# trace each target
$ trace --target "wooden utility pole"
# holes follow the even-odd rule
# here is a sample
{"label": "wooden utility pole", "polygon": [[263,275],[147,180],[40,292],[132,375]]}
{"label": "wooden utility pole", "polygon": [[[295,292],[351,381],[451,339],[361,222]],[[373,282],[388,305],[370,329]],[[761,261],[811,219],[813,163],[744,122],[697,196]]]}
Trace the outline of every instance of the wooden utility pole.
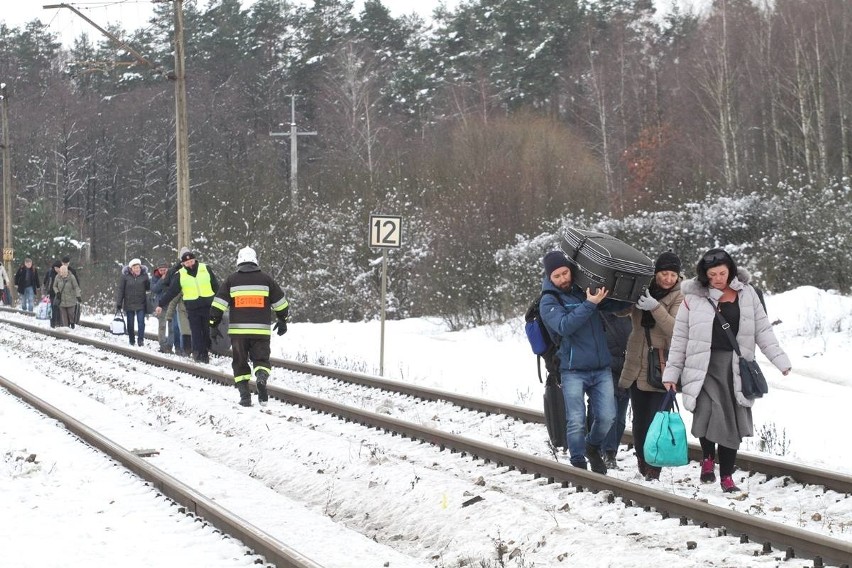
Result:
{"label": "wooden utility pole", "polygon": [[[174,1],[174,15],[175,35],[174,39],[175,63],[174,73],[167,76],[175,81],[176,133],[176,144],[177,220],[176,224],[177,240],[177,249],[190,246],[191,238],[190,191],[189,180],[188,135],[187,107],[184,64],[185,60],[183,14],[182,8],[183,0],[152,0],[156,2]],[[132,55],[138,61],[156,70],[160,68],[147,60],[140,54],[124,42],[98,25],[72,6],[64,4],[42,6],[46,9],[66,8],[71,10]]]}
{"label": "wooden utility pole", "polygon": [[270,132],[269,135],[273,137],[281,137],[289,135],[291,155],[290,162],[290,179],[291,205],[295,211],[298,207],[298,157],[297,144],[298,136],[303,135],[317,135],[317,131],[309,132],[298,132],[297,126],[295,120],[295,101],[297,94],[289,95],[291,99],[291,116],[290,129],[289,133],[283,132]]}
{"label": "wooden utility pole", "polygon": [[[0,84],[0,96],[2,107],[2,128],[3,132],[2,145],[3,185],[3,263],[8,277],[12,279],[12,262],[14,254],[12,235],[12,197],[10,147],[10,141],[8,117],[8,96],[5,82]],[[11,294],[13,286],[8,286],[7,294]]]}
{"label": "wooden utility pole", "polygon": [[175,46],[175,84],[176,126],[177,230],[177,249],[184,247],[190,247],[191,239],[191,227],[189,173],[188,135],[187,107],[185,79],[185,73],[184,30],[182,5],[184,0],[174,0]]}

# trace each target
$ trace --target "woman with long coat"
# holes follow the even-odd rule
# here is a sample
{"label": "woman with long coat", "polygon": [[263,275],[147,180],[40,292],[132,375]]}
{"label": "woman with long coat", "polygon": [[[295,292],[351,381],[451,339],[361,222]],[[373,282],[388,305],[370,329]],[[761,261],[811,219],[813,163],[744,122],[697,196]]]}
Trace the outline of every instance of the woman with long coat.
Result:
{"label": "woman with long coat", "polygon": [[655,348],[664,355],[670,347],[676,316],[683,300],[681,289],[681,260],[675,253],[668,251],[661,254],[655,262],[655,275],[647,292],[627,313],[631,316],[632,329],[628,343],[624,366],[618,386],[629,391],[632,410],[632,431],[639,472],[649,481],[658,480],[661,471],[659,467],[651,466],[644,461],[644,445],[647,432],[654,417],[662,404],[666,390],[651,386],[648,381],[648,355],[650,346]]}
{"label": "woman with long coat", "polygon": [[57,301],[53,305],[57,305],[60,311],[60,326],[74,328],[76,321],[76,313],[77,305],[81,299],[81,292],[75,276],[69,272],[67,266],[60,266],[53,281],[53,290]]}
{"label": "woman with long coat", "polygon": [[718,456],[721,488],[725,492],[739,492],[733,478],[737,451],[743,438],[753,435],[752,410],[755,400],[744,397],[738,362],[731,342],[717,315],[717,311],[723,316],[735,337],[743,357],[753,361],[756,347],[786,376],[791,370],[790,360],[779,344],[757,292],[749,283],[750,277],[747,271],[738,268],[729,254],[721,249],[711,249],[702,256],[697,265],[696,278],[683,283],[681,289],[685,297],[677,316],[667,366],[662,377],[666,389],[674,389],[680,379],[684,407],[693,413],[692,434],[700,440],[703,455],[700,478],[702,482],[715,482],[715,461]]}

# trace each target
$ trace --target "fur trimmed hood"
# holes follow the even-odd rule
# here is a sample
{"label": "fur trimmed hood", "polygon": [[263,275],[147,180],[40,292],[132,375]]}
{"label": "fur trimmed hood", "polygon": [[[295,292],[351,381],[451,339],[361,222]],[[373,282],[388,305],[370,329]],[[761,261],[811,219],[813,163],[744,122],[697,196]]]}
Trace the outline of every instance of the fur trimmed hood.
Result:
{"label": "fur trimmed hood", "polygon": [[[710,297],[714,299],[718,299],[718,291],[702,285],[696,278],[692,278],[683,282],[681,286],[681,290],[684,295],[694,295],[702,297]],[[751,277],[750,273],[744,268],[738,267],[737,274],[730,284],[731,288],[737,291],[742,290],[745,285],[749,284]]]}

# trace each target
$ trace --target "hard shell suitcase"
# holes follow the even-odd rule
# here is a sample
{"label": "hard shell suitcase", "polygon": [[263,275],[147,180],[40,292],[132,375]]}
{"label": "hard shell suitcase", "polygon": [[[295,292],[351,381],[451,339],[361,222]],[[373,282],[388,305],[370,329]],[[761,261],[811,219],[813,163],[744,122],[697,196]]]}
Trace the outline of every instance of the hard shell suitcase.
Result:
{"label": "hard shell suitcase", "polygon": [[616,238],[602,233],[573,228],[568,228],[563,231],[561,246],[566,255],[574,264],[577,269],[573,271],[575,283],[582,289],[606,287],[611,298],[635,303],[650,284],[654,274],[654,265],[651,259],[631,246]]}

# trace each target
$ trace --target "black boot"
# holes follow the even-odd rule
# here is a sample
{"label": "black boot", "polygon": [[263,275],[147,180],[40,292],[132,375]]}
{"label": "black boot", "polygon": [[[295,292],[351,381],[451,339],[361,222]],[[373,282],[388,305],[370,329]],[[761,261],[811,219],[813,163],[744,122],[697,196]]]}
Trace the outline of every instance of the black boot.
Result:
{"label": "black boot", "polygon": [[248,407],[252,406],[251,398],[251,394],[249,384],[249,382],[244,380],[236,383],[240,395],[240,399],[239,403],[241,406]]}
{"label": "black boot", "polygon": [[261,406],[266,406],[268,400],[267,383],[269,375],[267,371],[262,369],[255,372],[258,395],[258,401]]}
{"label": "black boot", "polygon": [[600,447],[587,444],[586,447],[586,458],[592,471],[603,475],[607,475],[607,468],[601,455]]}

